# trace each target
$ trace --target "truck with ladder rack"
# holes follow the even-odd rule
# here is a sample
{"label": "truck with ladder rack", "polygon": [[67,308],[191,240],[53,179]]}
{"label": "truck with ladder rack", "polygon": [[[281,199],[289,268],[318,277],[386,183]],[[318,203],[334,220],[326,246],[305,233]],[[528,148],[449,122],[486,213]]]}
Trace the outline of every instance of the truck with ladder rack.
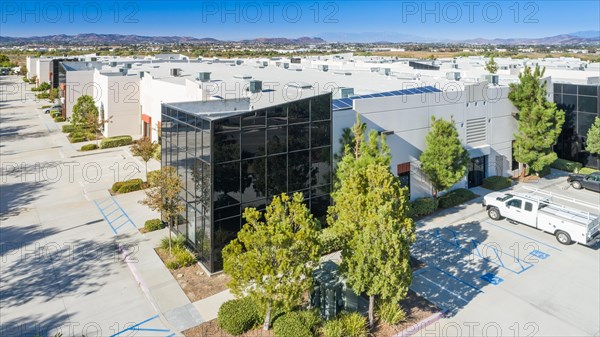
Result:
{"label": "truck with ladder rack", "polygon": [[488,194],[483,199],[482,204],[486,209],[491,220],[500,220],[504,218],[513,223],[518,223],[533,227],[556,236],[558,242],[567,245],[576,242],[587,246],[591,246],[600,239],[600,231],[599,216],[590,212],[580,210],[573,207],[556,203],[555,199],[566,201],[570,203],[590,208],[597,209],[596,205],[538,190],[525,187],[526,193],[512,192],[506,193],[496,192]]}

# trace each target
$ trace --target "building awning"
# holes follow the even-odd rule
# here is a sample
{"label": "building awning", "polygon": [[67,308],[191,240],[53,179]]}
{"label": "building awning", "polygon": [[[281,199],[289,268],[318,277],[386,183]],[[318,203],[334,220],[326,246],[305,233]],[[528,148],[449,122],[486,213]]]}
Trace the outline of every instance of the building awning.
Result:
{"label": "building awning", "polygon": [[490,145],[483,145],[477,147],[471,148],[467,147],[467,150],[470,158],[476,158],[488,155],[490,155],[491,151],[491,149]]}

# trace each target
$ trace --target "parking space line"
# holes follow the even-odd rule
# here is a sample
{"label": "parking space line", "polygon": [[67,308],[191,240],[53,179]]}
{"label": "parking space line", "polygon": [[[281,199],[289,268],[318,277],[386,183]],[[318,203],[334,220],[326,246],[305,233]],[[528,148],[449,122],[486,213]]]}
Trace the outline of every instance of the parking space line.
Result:
{"label": "parking space line", "polygon": [[[115,235],[119,233],[116,231],[125,225],[125,224],[130,223],[136,230],[137,228],[135,224],[114,198],[112,196],[99,202],[97,200],[93,200],[93,201],[106,221],[109,225]],[[108,217],[118,211],[122,213],[114,219],[110,220]],[[125,217],[125,221],[116,227],[114,225],[116,221],[124,217]],[[108,214],[104,212],[114,206],[117,208],[112,209]],[[112,203],[107,205],[107,201]]]}
{"label": "parking space line", "polygon": [[441,289],[449,293],[455,297],[465,302],[466,303],[468,303],[468,301],[463,298],[458,294],[437,283],[426,277],[422,274],[420,274],[419,277],[427,281]]}
{"label": "parking space line", "polygon": [[561,249],[551,245],[538,240],[506,228],[503,227],[493,223],[490,221],[483,221],[486,223],[493,226],[512,233],[520,236],[537,242],[543,245],[558,251],[562,251]]}
{"label": "parking space line", "polygon": [[482,293],[484,292],[478,287],[469,283],[447,272],[436,266],[433,266],[433,268],[454,279],[461,283],[462,283],[475,290]]}
{"label": "parking space line", "polygon": [[[128,331],[136,331],[167,332],[165,333],[171,332],[171,330],[162,328],[141,328],[142,325],[150,322],[158,318],[159,314],[154,316],[149,318],[143,321],[125,329],[118,332],[110,336],[110,337],[114,337]],[[175,334],[173,334],[168,335],[171,336]]]}

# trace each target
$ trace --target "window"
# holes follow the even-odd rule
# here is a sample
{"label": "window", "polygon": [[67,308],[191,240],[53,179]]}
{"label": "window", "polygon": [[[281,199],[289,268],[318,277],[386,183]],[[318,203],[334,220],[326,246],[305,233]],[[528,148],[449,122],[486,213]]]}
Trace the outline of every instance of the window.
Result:
{"label": "window", "polygon": [[269,126],[274,125],[286,125],[287,123],[287,110],[282,107],[275,107],[267,109],[267,122]]}
{"label": "window", "polygon": [[401,187],[406,187],[409,194],[409,199],[410,197],[410,162],[406,162],[408,163],[398,164],[397,167],[397,172],[398,178],[400,182]]}
{"label": "window", "polygon": [[531,212],[533,210],[533,206],[532,203],[528,202],[526,202],[525,205],[525,211]]}
{"label": "window", "polygon": [[293,151],[307,149],[309,146],[309,122],[304,124],[294,125],[290,125],[288,129],[289,137],[289,146],[288,151]]}
{"label": "window", "polygon": [[[326,121],[324,122],[316,122],[312,123],[311,130],[312,131],[311,136],[311,146],[314,147],[329,146],[331,143],[330,121]],[[291,129],[294,126],[290,126]]]}
{"label": "window", "polygon": [[258,129],[254,130],[246,130],[242,132],[242,138],[241,142],[242,150],[242,158],[251,158],[265,155],[265,129]]}
{"label": "window", "polygon": [[214,151],[215,159],[214,157],[216,163],[226,162],[240,159],[240,141],[239,143],[240,133],[238,132],[228,132],[226,133],[218,133],[214,135]]}
{"label": "window", "polygon": [[287,127],[276,127],[267,129],[267,154],[275,154],[285,152],[287,151]]}
{"label": "window", "polygon": [[302,152],[291,153],[289,154],[288,163],[288,175],[289,173],[288,182],[288,189],[290,192],[302,190],[309,188],[309,176],[310,168],[309,155],[309,151],[300,151]]}
{"label": "window", "polygon": [[318,96],[313,98],[311,104],[311,121],[327,120],[331,119],[330,118],[331,102],[328,96],[324,95],[322,96]]}
{"label": "window", "polygon": [[309,100],[304,100],[300,101],[289,103],[289,124],[298,123],[304,123],[309,121],[309,112],[310,114],[309,105]]}
{"label": "window", "polygon": [[511,199],[507,204],[507,206],[512,207],[518,208],[520,209],[522,205],[522,201],[518,199]]}
{"label": "window", "polygon": [[579,111],[592,113],[596,113],[597,111],[597,98],[595,97],[578,96],[578,106],[577,110]]}

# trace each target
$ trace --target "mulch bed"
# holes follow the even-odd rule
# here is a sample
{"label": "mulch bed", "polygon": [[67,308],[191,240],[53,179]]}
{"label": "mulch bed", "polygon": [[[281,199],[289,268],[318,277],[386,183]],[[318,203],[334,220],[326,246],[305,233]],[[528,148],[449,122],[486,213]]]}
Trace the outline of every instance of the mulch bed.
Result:
{"label": "mulch bed", "polygon": [[[229,276],[222,273],[212,276],[208,276],[197,263],[190,266],[173,270],[169,270],[184,292],[190,301],[193,302],[206,298],[221,292],[227,289],[227,284],[230,280]],[[164,251],[159,248],[154,249],[164,263],[168,259],[168,251]],[[213,337],[218,335],[212,335]]]}
{"label": "mulch bed", "polygon": [[[406,312],[407,321],[394,326],[391,326],[382,322],[376,322],[375,327],[371,333],[370,337],[390,337],[433,315],[440,311],[437,307],[411,290],[410,289],[405,299],[399,302]],[[195,327],[189,329],[182,332],[185,337],[234,337],[219,328],[216,320],[211,320]],[[273,337],[273,330],[265,331],[259,328],[247,332],[240,336],[245,337]]]}

